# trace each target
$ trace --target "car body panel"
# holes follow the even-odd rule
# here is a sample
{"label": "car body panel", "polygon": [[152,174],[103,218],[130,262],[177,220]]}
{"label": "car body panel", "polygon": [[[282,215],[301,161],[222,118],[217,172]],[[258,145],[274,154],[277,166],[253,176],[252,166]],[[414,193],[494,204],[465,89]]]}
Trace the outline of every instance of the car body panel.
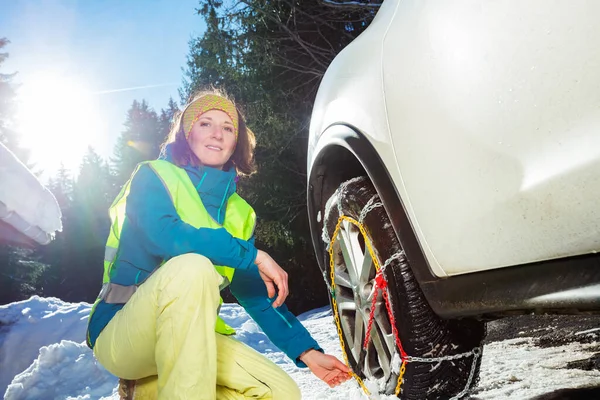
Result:
{"label": "car body panel", "polygon": [[373,24],[335,59],[325,75],[316,100],[309,140],[309,172],[315,156],[314,149],[325,145],[327,126],[343,123],[352,126],[369,140],[385,163],[431,270],[438,278],[590,253],[600,250],[600,210],[593,199],[600,198],[600,47],[591,45],[589,38],[600,38],[600,26],[594,18],[600,13],[600,3],[548,1],[512,2],[386,0]]}
{"label": "car body panel", "polygon": [[316,97],[310,124],[308,165],[309,171],[314,160],[313,150],[321,136],[330,125],[350,123],[361,127],[365,132],[369,132],[369,140],[379,144],[378,149],[390,152],[389,146],[390,140],[386,117],[382,83],[382,74],[381,63],[383,42],[379,39],[384,36],[396,6],[392,2],[384,4],[371,25],[336,57],[333,61],[320,85],[319,91]]}

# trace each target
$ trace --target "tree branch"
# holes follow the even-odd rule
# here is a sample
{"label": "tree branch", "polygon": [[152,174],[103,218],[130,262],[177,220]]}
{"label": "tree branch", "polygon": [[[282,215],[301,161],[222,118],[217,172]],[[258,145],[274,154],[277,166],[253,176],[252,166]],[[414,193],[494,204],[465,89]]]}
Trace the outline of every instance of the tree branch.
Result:
{"label": "tree branch", "polygon": [[[342,30],[341,31],[339,30],[327,20],[318,15],[316,15],[310,14],[305,11],[301,9],[296,9],[294,10],[312,19],[319,23],[319,25],[326,26],[333,30],[335,30],[343,34],[351,40],[355,38],[350,34]],[[293,3],[287,0],[283,1],[288,4],[288,6],[292,7]]]}
{"label": "tree branch", "polygon": [[358,1],[343,1],[325,0],[321,0],[322,4],[329,7],[340,8],[361,8],[376,9],[380,7],[382,3],[365,3]]}
{"label": "tree branch", "polygon": [[[312,69],[304,67],[305,68],[296,68],[290,65],[280,64],[276,62],[273,62],[273,66],[279,67],[302,74],[308,74],[313,75],[319,77],[319,78],[323,76],[324,72],[322,71]],[[292,62],[288,60],[286,60],[287,62],[291,64]],[[293,64],[300,65],[296,63],[295,63]]]}
{"label": "tree branch", "polygon": [[279,19],[275,18],[270,14],[266,12],[261,8],[251,4],[246,1],[241,0],[246,4],[262,14],[264,18],[269,19],[275,23],[291,37],[298,45],[304,49],[304,50],[313,60],[316,63],[324,69],[327,69],[327,64],[317,58],[313,52],[308,47],[304,41],[285,24],[280,21]]}

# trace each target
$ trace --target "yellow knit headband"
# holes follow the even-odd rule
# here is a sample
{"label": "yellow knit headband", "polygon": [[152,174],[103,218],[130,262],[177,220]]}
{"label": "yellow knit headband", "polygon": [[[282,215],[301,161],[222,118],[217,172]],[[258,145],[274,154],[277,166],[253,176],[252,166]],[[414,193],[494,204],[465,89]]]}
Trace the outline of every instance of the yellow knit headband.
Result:
{"label": "yellow knit headband", "polygon": [[231,119],[233,123],[236,140],[238,135],[238,114],[235,105],[227,99],[217,95],[209,94],[201,97],[192,102],[185,110],[182,119],[184,131],[186,138],[189,138],[193,125],[197,122],[201,115],[211,110],[219,110],[225,112]]}

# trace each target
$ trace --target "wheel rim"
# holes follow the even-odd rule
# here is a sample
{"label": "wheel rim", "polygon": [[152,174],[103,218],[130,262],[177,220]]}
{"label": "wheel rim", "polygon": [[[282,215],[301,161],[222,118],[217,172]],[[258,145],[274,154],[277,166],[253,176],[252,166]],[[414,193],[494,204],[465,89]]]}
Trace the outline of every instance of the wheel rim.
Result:
{"label": "wheel rim", "polygon": [[369,317],[375,291],[375,267],[369,252],[365,248],[362,235],[357,227],[348,221],[343,220],[339,232],[334,244],[335,281],[336,285],[335,293],[341,325],[346,339],[347,351],[354,359],[358,367],[367,378],[379,379],[384,378],[387,383],[392,373],[391,368],[392,357],[395,352],[395,346],[393,334],[381,292],[379,292],[375,305],[375,313],[370,335],[370,339],[367,349],[362,349],[368,326]]}

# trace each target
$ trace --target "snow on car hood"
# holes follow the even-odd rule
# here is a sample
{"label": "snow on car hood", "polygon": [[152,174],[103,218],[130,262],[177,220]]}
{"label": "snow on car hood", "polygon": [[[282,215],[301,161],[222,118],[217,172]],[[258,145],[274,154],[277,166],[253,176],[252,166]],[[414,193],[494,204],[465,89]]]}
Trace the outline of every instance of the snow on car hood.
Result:
{"label": "snow on car hood", "polygon": [[41,244],[46,244],[50,242],[56,232],[62,230],[61,211],[57,202],[53,195],[13,153],[0,142],[0,221],[13,227],[18,231]]}

